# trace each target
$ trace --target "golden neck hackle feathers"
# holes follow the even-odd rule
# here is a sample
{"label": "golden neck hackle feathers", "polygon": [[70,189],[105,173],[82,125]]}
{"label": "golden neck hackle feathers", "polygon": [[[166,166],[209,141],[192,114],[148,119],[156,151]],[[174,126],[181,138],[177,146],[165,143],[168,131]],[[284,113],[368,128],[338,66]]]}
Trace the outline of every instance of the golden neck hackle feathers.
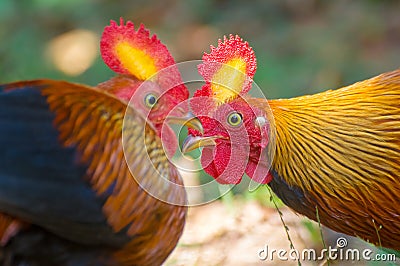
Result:
{"label": "golden neck hackle feathers", "polygon": [[[400,236],[400,187],[399,183],[400,171],[400,69],[336,90],[332,90],[313,95],[287,99],[268,101],[274,116],[276,131],[276,152],[272,167],[288,184],[298,186],[316,201],[326,226],[358,236],[357,230],[374,244],[378,244],[380,238],[390,239],[392,234]],[[399,237],[391,242],[385,245],[394,247],[400,243]],[[340,225],[335,221],[334,217],[344,222]],[[384,224],[383,228],[379,230],[379,226]]]}

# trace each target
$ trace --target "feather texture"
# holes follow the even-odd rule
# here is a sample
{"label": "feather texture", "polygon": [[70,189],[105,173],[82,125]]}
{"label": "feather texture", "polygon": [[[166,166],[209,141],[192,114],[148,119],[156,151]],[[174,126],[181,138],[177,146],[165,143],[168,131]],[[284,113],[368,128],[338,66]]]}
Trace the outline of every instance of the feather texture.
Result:
{"label": "feather texture", "polygon": [[[309,204],[316,204],[308,209],[318,208],[321,223],[337,231],[359,236],[372,243],[392,248],[399,248],[400,242],[400,188],[399,184],[400,166],[400,69],[336,90],[332,90],[313,95],[281,100],[268,101],[274,115],[276,130],[276,152],[272,167],[288,186],[303,191]],[[289,206],[315,220],[317,218],[307,210],[289,202]],[[249,104],[265,108],[264,100],[251,99]],[[279,192],[280,187],[276,186],[274,190]]]}
{"label": "feather texture", "polygon": [[[37,234],[45,235],[41,228],[52,232],[55,236],[47,236],[47,240],[65,247],[70,246],[75,247],[64,251],[65,258],[58,254],[59,258],[52,264],[65,265],[67,260],[74,254],[83,258],[92,252],[97,255],[95,263],[102,265],[149,265],[160,264],[176,245],[184,226],[186,207],[176,206],[161,201],[149,195],[136,181],[137,176],[164,193],[172,193],[166,197],[176,197],[178,203],[184,204],[187,200],[184,190],[175,190],[168,187],[160,187],[159,177],[153,173],[158,172],[174,183],[182,184],[176,169],[171,166],[165,157],[159,136],[149,124],[123,101],[99,89],[59,81],[43,80],[6,85],[0,95],[1,105],[0,116],[2,142],[10,141],[7,145],[15,149],[2,149],[1,158],[8,158],[0,173],[0,212],[18,217],[36,225],[19,233],[19,237],[10,243],[9,250],[15,250],[13,256],[23,256],[27,251],[13,249],[18,242],[27,244]],[[129,127],[125,127],[126,143],[136,159],[129,171],[125,158],[122,138],[123,118],[128,107]],[[144,160],[148,155],[154,164],[150,165]],[[17,157],[24,155],[23,150],[27,150],[26,157]],[[61,242],[56,236],[66,239]],[[49,252],[48,256],[58,256]]]}

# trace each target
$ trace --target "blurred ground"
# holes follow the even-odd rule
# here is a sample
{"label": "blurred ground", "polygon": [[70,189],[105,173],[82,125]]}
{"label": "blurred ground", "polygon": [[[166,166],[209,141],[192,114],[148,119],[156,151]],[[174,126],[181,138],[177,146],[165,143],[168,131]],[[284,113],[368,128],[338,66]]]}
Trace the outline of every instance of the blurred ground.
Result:
{"label": "blurred ground", "polygon": [[[280,260],[275,256],[272,261],[269,256],[266,260],[260,260],[257,253],[268,244],[268,249],[283,249],[289,251],[289,243],[282,223],[276,209],[262,205],[256,201],[247,201],[235,199],[233,206],[217,201],[210,204],[198,207],[192,207],[189,212],[186,228],[178,246],[165,263],[164,266],[220,266],[227,265],[231,266],[254,265],[298,265],[296,260],[291,260],[287,253],[287,261]],[[280,207],[285,222],[289,229],[289,233],[295,248],[299,250],[314,248],[318,253],[323,247],[319,235],[319,228],[317,224],[295,214],[286,207]],[[348,248],[355,248],[361,251],[367,248],[372,249],[375,255],[376,250],[366,243],[354,238],[339,234],[323,228],[324,240],[327,246],[335,247],[338,237],[345,237],[348,241]],[[330,265],[398,265],[390,262],[368,262],[361,259],[356,261],[339,260],[330,262]],[[315,261],[301,261],[301,265],[329,265],[323,260]]]}
{"label": "blurred ground", "polygon": [[[199,207],[191,208],[183,237],[181,239],[180,243],[165,265],[229,265],[233,266],[246,265],[281,265],[280,261],[261,261],[258,257],[257,252],[267,244],[276,249],[289,249],[289,243],[285,231],[276,210],[264,207],[254,201],[250,202],[237,202],[237,205],[231,209],[227,208],[224,203],[218,201],[211,204]],[[283,212],[287,225],[292,228],[295,227],[300,229],[291,232],[292,241],[295,243],[296,248],[302,248],[312,242],[310,232],[304,227],[300,226],[301,220],[289,210],[285,208]],[[289,262],[284,265],[296,265],[296,262]]]}

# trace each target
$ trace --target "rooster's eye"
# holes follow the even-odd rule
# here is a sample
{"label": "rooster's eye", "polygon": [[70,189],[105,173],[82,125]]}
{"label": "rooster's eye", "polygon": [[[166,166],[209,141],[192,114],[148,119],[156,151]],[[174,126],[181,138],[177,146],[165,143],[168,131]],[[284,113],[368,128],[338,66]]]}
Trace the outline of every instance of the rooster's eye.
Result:
{"label": "rooster's eye", "polygon": [[157,99],[155,95],[151,93],[150,93],[145,96],[144,101],[145,105],[150,108],[155,107],[153,106],[157,103]]}
{"label": "rooster's eye", "polygon": [[233,112],[229,114],[227,120],[229,124],[229,125],[234,126],[238,126],[242,123],[242,119],[243,119],[241,114],[236,112]]}

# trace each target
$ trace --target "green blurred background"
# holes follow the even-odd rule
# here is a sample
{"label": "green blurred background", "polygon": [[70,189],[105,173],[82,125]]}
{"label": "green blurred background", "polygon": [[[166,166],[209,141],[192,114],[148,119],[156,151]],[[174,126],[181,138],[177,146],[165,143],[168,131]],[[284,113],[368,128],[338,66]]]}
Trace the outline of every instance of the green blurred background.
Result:
{"label": "green blurred background", "polygon": [[[136,24],[143,23],[167,45],[178,62],[191,59],[200,59],[203,52],[209,50],[209,44],[217,44],[217,39],[228,33],[238,34],[250,43],[255,50],[258,61],[258,70],[254,79],[269,98],[287,97],[311,93],[329,88],[336,88],[380,73],[398,68],[400,64],[400,1],[382,1],[378,0],[360,1],[325,1],[305,0],[255,1],[193,0],[184,1],[170,0],[163,1],[145,0],[128,1],[102,0],[70,0],[66,1],[46,0],[0,0],[0,82],[44,77],[69,80],[94,85],[109,78],[113,73],[102,63],[98,50],[98,39],[110,19],[118,20],[121,16],[132,21]],[[61,70],[55,62],[63,51],[81,47],[84,52],[82,59],[77,55],[69,56],[70,64],[85,65],[73,68],[86,70],[71,74]],[[77,29],[85,31],[87,37],[76,38],[57,46],[58,50],[53,47],[52,43],[65,33],[77,33]]]}
{"label": "green blurred background", "polygon": [[[115,74],[102,63],[99,51],[99,39],[104,27],[112,20],[118,20],[122,17],[137,24],[144,23],[170,50],[177,62],[202,58],[203,51],[208,53],[210,44],[216,45],[218,39],[230,33],[239,35],[250,43],[256,53],[258,65],[255,81],[269,99],[303,95],[343,86],[400,67],[400,1],[367,0],[363,1],[350,1],[282,0],[270,1],[256,0],[250,1],[194,0],[183,1],[173,0],[158,1],[152,0],[63,0],[0,0],[0,82],[41,78],[62,79],[92,85],[105,81]],[[264,204],[268,204],[266,187],[251,195]],[[224,198],[228,205],[232,203],[230,193]],[[236,191],[243,191],[247,186],[242,184]],[[310,230],[319,235],[318,229]]]}

